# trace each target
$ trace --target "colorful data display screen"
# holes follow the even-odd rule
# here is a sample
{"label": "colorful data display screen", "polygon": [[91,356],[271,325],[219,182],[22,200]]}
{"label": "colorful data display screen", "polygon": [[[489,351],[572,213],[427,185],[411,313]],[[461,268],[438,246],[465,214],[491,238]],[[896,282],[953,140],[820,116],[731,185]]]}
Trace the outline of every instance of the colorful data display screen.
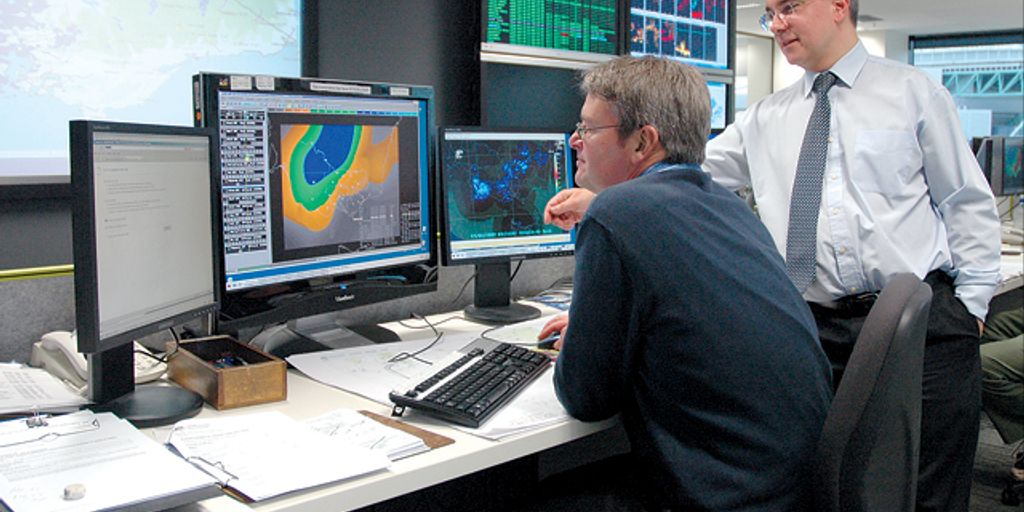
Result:
{"label": "colorful data display screen", "polygon": [[501,43],[557,50],[565,50],[604,54],[615,54],[617,49],[617,23],[616,0],[486,0],[486,10],[485,41],[489,43]]}
{"label": "colorful data display screen", "polygon": [[569,135],[565,133],[542,133],[467,131],[449,130],[444,132],[442,151],[442,178],[446,211],[447,232],[445,238],[451,262],[468,261],[489,258],[531,257],[572,253],[576,233],[543,223],[544,206],[558,191],[573,187]]}
{"label": "colorful data display screen", "polygon": [[225,289],[229,291],[423,262],[430,257],[428,194],[429,129],[426,100],[399,97],[387,98],[275,91],[218,91],[218,110],[220,133]]}
{"label": "colorful data display screen", "polygon": [[654,0],[631,0],[629,46],[632,55],[656,55],[676,59],[691,65],[711,68],[724,69],[728,68],[729,42],[728,20],[729,12],[728,0],[686,0],[676,1]]}

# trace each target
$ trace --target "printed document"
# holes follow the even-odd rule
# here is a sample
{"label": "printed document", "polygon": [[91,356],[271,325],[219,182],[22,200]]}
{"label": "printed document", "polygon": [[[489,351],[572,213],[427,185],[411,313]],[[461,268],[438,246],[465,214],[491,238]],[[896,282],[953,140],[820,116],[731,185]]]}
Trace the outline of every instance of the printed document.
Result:
{"label": "printed document", "polygon": [[0,495],[7,507],[16,512],[27,511],[72,512],[89,511],[128,506],[152,501],[164,508],[220,495],[221,491],[215,480],[185,461],[126,422],[109,413],[84,411],[57,417],[37,417],[34,423],[21,419],[0,423]]}
{"label": "printed document", "polygon": [[189,419],[178,422],[168,435],[167,443],[172,446],[188,461],[212,475],[223,484],[253,501],[258,501],[297,490],[346,479],[387,468],[391,463],[385,454],[354,445],[343,439],[318,432],[279,412],[267,412],[254,414],[212,419]]}

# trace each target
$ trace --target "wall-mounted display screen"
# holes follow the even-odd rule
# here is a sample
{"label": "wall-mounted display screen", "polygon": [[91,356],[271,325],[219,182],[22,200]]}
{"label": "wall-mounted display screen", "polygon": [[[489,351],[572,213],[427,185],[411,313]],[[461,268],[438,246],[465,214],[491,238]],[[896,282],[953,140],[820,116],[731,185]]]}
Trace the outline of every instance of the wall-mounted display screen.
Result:
{"label": "wall-mounted display screen", "polygon": [[83,118],[191,126],[191,76],[202,69],[287,76],[300,75],[300,0],[248,0],[244,2],[169,0],[154,2],[101,0],[39,0],[31,2],[6,2],[0,12],[0,67],[4,73],[0,85],[0,112],[5,113],[0,124],[0,184],[67,182],[69,174],[68,151],[68,119]]}
{"label": "wall-mounted display screen", "polygon": [[676,59],[695,66],[720,69],[727,69],[729,64],[729,0],[686,0],[678,1],[656,0],[631,0],[630,8],[628,44],[630,53],[634,55],[656,55]]}
{"label": "wall-mounted display screen", "polygon": [[617,49],[617,0],[486,0],[486,21],[484,31],[484,41],[490,43],[500,43],[558,50],[566,50],[605,54],[615,54]]}

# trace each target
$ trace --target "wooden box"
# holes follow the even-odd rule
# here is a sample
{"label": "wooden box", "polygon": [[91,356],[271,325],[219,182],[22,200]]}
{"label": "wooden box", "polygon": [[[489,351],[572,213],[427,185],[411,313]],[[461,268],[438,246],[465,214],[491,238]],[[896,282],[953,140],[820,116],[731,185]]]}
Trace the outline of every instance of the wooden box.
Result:
{"label": "wooden box", "polygon": [[[239,342],[230,336],[214,336],[192,340],[182,341],[178,350],[168,361],[168,376],[181,386],[199,394],[210,404],[218,410],[283,400],[287,398],[286,363],[281,359]],[[174,350],[172,341],[168,345],[168,351]]]}

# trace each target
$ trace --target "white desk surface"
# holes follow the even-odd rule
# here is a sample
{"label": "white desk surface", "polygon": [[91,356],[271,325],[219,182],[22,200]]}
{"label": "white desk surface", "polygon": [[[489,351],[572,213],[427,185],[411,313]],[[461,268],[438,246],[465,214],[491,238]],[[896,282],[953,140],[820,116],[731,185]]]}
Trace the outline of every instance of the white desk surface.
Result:
{"label": "white desk surface", "polygon": [[[497,441],[483,439],[430,419],[404,421],[455,440],[452,444],[394,462],[389,470],[313,489],[294,492],[281,497],[246,505],[226,496],[204,501],[178,510],[221,512],[253,510],[264,511],[281,511],[290,510],[307,512],[349,510],[380,502],[548,449],[609,428],[617,424],[617,419],[594,423],[585,423],[573,420]],[[217,412],[207,404],[198,417],[210,418],[270,411],[279,411],[299,421],[339,408],[367,410],[386,416],[390,414],[390,407],[314,381],[294,370],[288,370],[286,401]],[[441,328],[446,331],[482,331],[487,327],[461,320],[446,322]],[[384,324],[401,336],[408,335],[411,331],[395,324]],[[167,436],[165,428],[151,429],[152,434],[161,441]],[[452,316],[442,314],[430,318],[436,321]],[[545,315],[555,312],[545,308]]]}

